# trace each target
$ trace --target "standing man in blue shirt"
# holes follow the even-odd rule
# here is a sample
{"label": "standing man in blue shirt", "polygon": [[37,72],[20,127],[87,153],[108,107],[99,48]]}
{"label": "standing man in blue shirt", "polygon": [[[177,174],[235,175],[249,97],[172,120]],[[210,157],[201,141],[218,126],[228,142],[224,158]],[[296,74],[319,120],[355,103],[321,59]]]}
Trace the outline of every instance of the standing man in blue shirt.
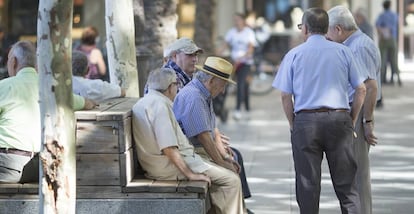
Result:
{"label": "standing man in blue shirt", "polygon": [[[369,160],[369,151],[370,145],[377,145],[377,139],[373,132],[374,126],[374,111],[376,103],[379,98],[377,91],[377,85],[380,86],[381,82],[377,78],[381,69],[381,59],[380,52],[371,38],[359,30],[351,12],[345,6],[336,6],[328,11],[329,19],[329,26],[327,35],[328,39],[348,46],[354,54],[356,62],[360,69],[358,70],[365,80],[364,82],[367,90],[365,100],[357,121],[355,128],[357,135],[354,145],[355,147],[355,155],[357,162],[357,175],[356,180],[358,192],[360,197],[361,209],[361,213],[368,214],[372,214],[372,207],[371,184]],[[349,87],[350,102],[352,103],[353,95],[356,91]]]}
{"label": "standing man in blue shirt", "polygon": [[[298,25],[305,42],[288,52],[283,59],[272,86],[281,91],[283,109],[290,125],[292,146],[296,177],[296,197],[301,214],[318,214],[319,206],[321,174],[321,163],[325,152],[328,163],[334,188],[340,203],[342,213],[360,213],[360,203],[355,181],[357,167],[354,155],[353,140],[355,124],[366,94],[364,79],[360,76],[351,50],[344,45],[329,41],[325,37],[329,26],[328,15],[322,8],[310,8],[303,14],[302,23]],[[352,107],[349,106],[348,89],[349,83],[355,90]]]}
{"label": "standing man in blue shirt", "polygon": [[398,55],[397,57],[398,50],[397,46],[398,34],[398,15],[394,12],[390,10],[391,2],[388,0],[384,0],[383,5],[384,11],[379,15],[376,21],[376,27],[378,35],[379,41],[379,47],[381,54],[382,61],[381,68],[381,79],[383,83],[387,83],[386,75],[387,65],[389,61],[391,68],[391,72],[390,83],[393,84],[393,79],[394,75],[397,75],[398,81],[399,86],[403,85],[402,84],[399,73],[398,62]]}

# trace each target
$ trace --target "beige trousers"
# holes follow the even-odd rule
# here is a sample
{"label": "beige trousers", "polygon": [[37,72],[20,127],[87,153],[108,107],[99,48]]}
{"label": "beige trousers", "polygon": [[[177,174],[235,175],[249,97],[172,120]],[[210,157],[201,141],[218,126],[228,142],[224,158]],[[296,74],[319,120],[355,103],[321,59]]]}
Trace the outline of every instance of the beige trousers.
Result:
{"label": "beige trousers", "polygon": [[202,172],[211,178],[210,195],[211,207],[207,214],[243,214],[243,199],[241,185],[238,175],[233,172],[229,170],[219,166],[214,163],[208,162],[213,166],[204,172]]}

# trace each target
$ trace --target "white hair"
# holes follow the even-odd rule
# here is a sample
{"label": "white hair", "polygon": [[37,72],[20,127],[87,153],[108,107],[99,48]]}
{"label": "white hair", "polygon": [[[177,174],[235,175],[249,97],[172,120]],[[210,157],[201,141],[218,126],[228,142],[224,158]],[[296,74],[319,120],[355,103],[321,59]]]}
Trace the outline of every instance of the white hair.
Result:
{"label": "white hair", "polygon": [[197,71],[193,76],[197,79],[201,81],[199,82],[205,82],[211,78],[213,77],[213,76],[205,72],[201,71]]}
{"label": "white hair", "polygon": [[162,68],[154,70],[149,74],[149,76],[147,82],[149,90],[150,89],[157,90],[162,92],[166,90],[169,86],[172,83],[177,81],[177,77],[175,72],[173,69],[169,68]]}
{"label": "white hair", "polygon": [[348,30],[354,30],[358,29],[357,25],[351,12],[344,6],[340,5],[332,8],[327,12],[329,17],[329,26],[332,27],[338,25],[340,25],[343,29]]}

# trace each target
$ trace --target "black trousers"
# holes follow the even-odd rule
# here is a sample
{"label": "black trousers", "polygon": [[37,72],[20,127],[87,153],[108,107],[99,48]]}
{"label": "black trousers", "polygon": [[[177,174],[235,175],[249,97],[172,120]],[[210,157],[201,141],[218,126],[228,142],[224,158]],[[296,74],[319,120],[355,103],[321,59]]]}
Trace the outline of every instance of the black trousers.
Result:
{"label": "black trousers", "polygon": [[300,113],[295,116],[291,138],[296,179],[296,197],[300,210],[300,214],[318,214],[321,186],[321,164],[323,157],[323,153],[325,153],[329,167],[331,177],[337,198],[339,199],[341,210],[343,214],[353,214],[360,213],[360,201],[356,186],[356,175],[357,167],[354,155],[353,136],[353,127],[351,117],[348,112],[318,112],[316,113]]}

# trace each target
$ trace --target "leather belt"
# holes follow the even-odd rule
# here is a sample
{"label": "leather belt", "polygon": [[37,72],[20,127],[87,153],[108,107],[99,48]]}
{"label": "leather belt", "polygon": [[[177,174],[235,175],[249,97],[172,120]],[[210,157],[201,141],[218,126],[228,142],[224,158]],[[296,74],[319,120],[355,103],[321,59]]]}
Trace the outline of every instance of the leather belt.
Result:
{"label": "leather belt", "polygon": [[324,108],[321,108],[317,109],[304,109],[297,112],[297,114],[302,113],[313,113],[330,112],[347,112],[350,110],[348,109],[338,109]]}
{"label": "leather belt", "polygon": [[34,156],[34,152],[25,151],[11,148],[0,148],[0,153],[11,154],[19,155],[24,156],[32,157]]}

